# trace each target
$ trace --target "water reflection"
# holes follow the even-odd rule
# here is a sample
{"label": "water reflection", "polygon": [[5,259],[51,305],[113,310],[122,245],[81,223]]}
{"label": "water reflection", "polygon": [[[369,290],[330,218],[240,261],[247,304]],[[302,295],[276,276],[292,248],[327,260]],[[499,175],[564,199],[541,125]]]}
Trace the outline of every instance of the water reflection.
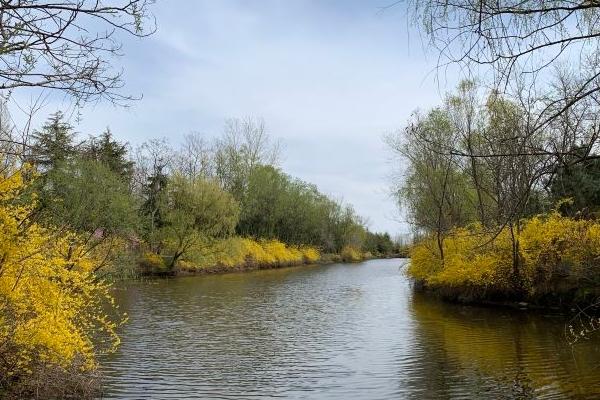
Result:
{"label": "water reflection", "polygon": [[314,398],[341,399],[358,398],[381,399],[412,398],[560,398],[569,395],[596,397],[600,392],[600,373],[596,366],[599,356],[597,341],[583,343],[571,351],[562,337],[563,318],[443,304],[414,294],[399,270],[400,260],[383,260],[354,265],[291,268],[250,273],[163,280],[131,284],[117,292],[119,302],[131,317],[122,334],[123,343],[118,353],[102,360],[107,377],[105,398]]}
{"label": "water reflection", "polygon": [[451,398],[457,393],[474,397],[493,394],[497,398],[554,398],[577,397],[599,398],[600,394],[600,372],[598,365],[600,358],[600,347],[597,339],[581,343],[573,347],[567,345],[564,336],[564,316],[548,314],[533,314],[501,309],[494,309],[449,305],[415,293],[411,305],[411,311],[418,323],[415,332],[420,348],[443,366],[437,374],[449,375],[452,379],[444,379],[438,375],[431,382],[445,382],[446,386],[433,388],[433,393],[443,393]]}

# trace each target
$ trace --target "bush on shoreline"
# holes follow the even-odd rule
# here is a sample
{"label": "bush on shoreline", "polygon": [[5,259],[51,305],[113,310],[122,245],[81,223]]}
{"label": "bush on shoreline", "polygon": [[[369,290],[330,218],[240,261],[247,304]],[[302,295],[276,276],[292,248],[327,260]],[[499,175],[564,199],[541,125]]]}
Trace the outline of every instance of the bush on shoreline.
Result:
{"label": "bush on shoreline", "polygon": [[226,239],[218,240],[208,245],[199,247],[190,252],[186,258],[178,261],[172,269],[168,269],[168,263],[161,256],[154,253],[144,253],[137,263],[142,275],[178,274],[182,272],[195,273],[212,269],[229,270],[276,267],[317,263],[321,258],[321,254],[317,248],[309,246],[291,246],[277,240],[257,240],[249,238],[232,237]]}
{"label": "bush on shoreline", "polygon": [[509,229],[505,227],[498,232],[484,230],[480,225],[453,229],[443,240],[443,260],[440,254],[438,244],[435,238],[425,239],[413,246],[410,252],[411,260],[407,273],[414,280],[448,297],[473,301],[503,299],[550,303],[565,301],[591,301],[596,296],[600,281],[600,221],[577,219],[562,216],[556,212],[528,218],[522,222],[522,228],[516,237],[520,267],[516,275],[513,263],[513,243]]}
{"label": "bush on shoreline", "polygon": [[54,380],[58,377],[64,382],[63,388],[70,387],[69,393],[78,393],[78,388],[87,393],[93,390],[93,385],[80,385],[77,381],[87,382],[96,369],[96,356],[100,353],[114,350],[120,341],[115,330],[124,317],[119,313],[109,292],[109,285],[94,274],[103,261],[98,247],[94,247],[74,233],[50,226],[40,226],[34,218],[35,202],[24,204],[20,200],[25,187],[21,172],[17,171],[9,175],[0,175],[0,397],[22,397],[54,396],[54,389],[59,389]]}

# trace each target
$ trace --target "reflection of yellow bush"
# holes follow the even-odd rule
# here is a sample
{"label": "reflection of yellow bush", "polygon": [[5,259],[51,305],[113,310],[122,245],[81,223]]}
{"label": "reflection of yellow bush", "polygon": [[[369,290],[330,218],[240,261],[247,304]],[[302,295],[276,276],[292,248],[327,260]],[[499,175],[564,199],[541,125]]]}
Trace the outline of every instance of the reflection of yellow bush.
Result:
{"label": "reflection of yellow bush", "polygon": [[443,360],[437,360],[469,370],[476,368],[478,372],[499,379],[507,379],[509,384],[523,383],[542,394],[546,389],[562,398],[570,398],[577,394],[590,393],[598,388],[597,371],[597,351],[593,341],[585,342],[579,346],[569,347],[562,336],[562,325],[551,319],[541,319],[537,316],[515,315],[512,319],[502,312],[493,312],[486,308],[475,308],[467,309],[418,295],[413,297],[411,304],[411,312],[416,320],[414,337],[421,342],[424,348],[443,348]]}
{"label": "reflection of yellow bush", "polygon": [[317,262],[320,258],[320,253],[316,248],[304,246],[300,247],[289,246],[277,240],[256,240],[248,238],[233,237],[228,239],[221,240],[203,248],[191,253],[187,264],[197,265],[198,268],[209,267],[220,265],[228,267],[238,267],[247,265],[270,266],[276,266],[293,265]]}
{"label": "reflection of yellow bush", "polygon": [[[512,243],[509,229],[505,228],[498,234],[485,232],[478,226],[467,228],[454,229],[444,240],[444,261],[443,266],[437,243],[433,238],[420,242],[411,249],[411,263],[408,269],[408,275],[432,286],[467,286],[483,288],[491,288],[502,291],[510,290],[512,267]],[[577,220],[561,216],[556,212],[523,221],[521,230],[518,234],[521,284],[533,293],[543,285],[559,278],[576,281],[598,275],[597,259],[600,255],[600,223],[588,220]]]}
{"label": "reflection of yellow bush", "polygon": [[362,260],[362,256],[359,250],[351,246],[345,246],[341,251],[340,255],[341,255],[342,260],[345,262],[357,262]]}

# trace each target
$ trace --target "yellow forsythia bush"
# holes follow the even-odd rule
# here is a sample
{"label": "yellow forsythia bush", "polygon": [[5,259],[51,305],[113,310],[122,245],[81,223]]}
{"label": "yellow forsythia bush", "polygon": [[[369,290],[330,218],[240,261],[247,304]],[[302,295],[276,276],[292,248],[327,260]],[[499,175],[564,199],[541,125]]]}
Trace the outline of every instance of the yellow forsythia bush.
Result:
{"label": "yellow forsythia bush", "polygon": [[189,263],[198,265],[199,268],[220,265],[231,267],[243,266],[249,263],[254,263],[265,266],[271,266],[292,265],[317,262],[320,258],[320,252],[315,248],[306,246],[300,247],[290,246],[276,240],[256,240],[248,238],[233,237],[219,241],[211,246],[193,254]]}
{"label": "yellow forsythia bush", "polygon": [[165,263],[162,257],[156,253],[150,252],[146,252],[139,258],[138,263],[141,268],[148,272],[158,272],[166,269]]}
{"label": "yellow forsythia bush", "polygon": [[[485,232],[479,225],[467,228],[458,228],[451,231],[443,240],[444,262],[442,262],[438,245],[435,238],[426,239],[413,246],[410,252],[411,262],[407,271],[408,275],[431,286],[447,286],[452,287],[467,286],[507,291],[511,289],[511,278],[513,271],[513,259],[511,234],[507,227],[499,232]],[[520,268],[519,272],[522,286],[533,294],[542,285],[557,279],[566,279],[574,281],[596,277],[600,278],[600,223],[592,220],[582,220],[565,217],[556,212],[552,212],[522,221],[520,233],[515,232],[519,247]]]}
{"label": "yellow forsythia bush", "polygon": [[[85,370],[94,369],[96,353],[113,349],[120,343],[115,331],[117,323],[104,312],[115,314],[116,307],[106,284],[94,275],[98,262],[76,235],[62,230],[45,228],[30,219],[35,205],[18,203],[24,184],[21,173],[16,172],[10,175],[0,175],[0,360],[0,387],[15,379],[27,380],[27,376],[34,371],[49,365],[61,368],[75,367]],[[123,314],[118,319],[123,320]]]}
{"label": "yellow forsythia bush", "polygon": [[361,252],[355,248],[351,246],[347,246],[343,247],[340,253],[341,257],[344,262],[356,262],[361,261],[363,257],[362,256]]}

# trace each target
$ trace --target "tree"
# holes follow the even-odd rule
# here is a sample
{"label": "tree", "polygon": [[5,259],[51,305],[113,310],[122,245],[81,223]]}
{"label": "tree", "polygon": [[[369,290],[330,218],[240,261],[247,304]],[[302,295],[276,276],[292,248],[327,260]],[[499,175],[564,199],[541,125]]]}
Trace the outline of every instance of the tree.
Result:
{"label": "tree", "polygon": [[[504,93],[508,90],[529,87],[530,101],[542,101],[532,122],[532,130],[544,129],[546,125],[584,99],[591,98],[597,101],[600,88],[600,69],[598,61],[600,54],[600,5],[597,1],[527,0],[492,1],[462,0],[452,2],[436,0],[412,1],[415,16],[413,20],[422,26],[431,43],[440,53],[440,67],[448,63],[458,63],[470,71],[472,67],[490,66],[493,87]],[[563,64],[571,65],[579,76],[569,92],[550,92],[547,78],[549,68],[555,68]],[[535,93],[538,81],[544,82],[541,88],[542,96]]]}
{"label": "tree", "polygon": [[64,116],[61,111],[52,114],[41,130],[33,132],[33,143],[29,150],[28,160],[33,164],[40,167],[43,172],[51,171],[59,165],[68,161],[76,155],[75,134],[71,125],[64,121]]}
{"label": "tree", "polygon": [[132,98],[117,93],[122,86],[121,71],[113,71],[111,59],[119,53],[121,47],[117,40],[117,31],[141,37],[153,32],[154,28],[144,29],[150,18],[148,0],[123,0],[111,5],[91,0],[65,0],[55,1],[22,0],[15,2],[3,2],[0,6],[0,32],[3,39],[2,43],[0,75],[0,89],[5,95],[18,88],[40,88],[60,91],[73,98],[79,103],[104,99],[115,102]]}
{"label": "tree", "polygon": [[[600,209],[600,159],[594,157],[577,164],[565,163],[567,164],[557,166],[557,170],[548,183],[549,189],[552,199],[555,204],[560,204],[560,211],[566,215],[573,216],[578,213],[585,215],[596,214]],[[579,151],[585,151],[585,149],[579,149]],[[570,200],[565,202],[566,199]]]}
{"label": "tree", "polygon": [[410,220],[418,231],[435,234],[439,255],[443,261],[444,255],[443,241],[448,231],[457,226],[463,226],[474,220],[473,193],[468,176],[464,172],[458,157],[448,152],[458,141],[457,133],[447,110],[439,107],[422,116],[415,112],[413,119],[400,134],[388,137],[387,141],[393,152],[408,163],[405,173],[397,177],[392,188],[399,205],[407,208]]}
{"label": "tree", "polygon": [[539,196],[544,178],[552,173],[556,159],[549,155],[532,153],[528,150],[543,145],[539,143],[540,137],[528,134],[526,113],[520,105],[495,92],[489,93],[485,101],[478,100],[474,93],[475,87],[469,83],[464,83],[459,86],[458,94],[447,97],[443,107],[432,110],[424,117],[417,115],[400,136],[392,137],[389,142],[393,150],[408,162],[406,179],[397,183],[395,190],[400,204],[407,206],[412,223],[426,234],[435,234],[440,260],[444,262],[444,240],[449,232],[476,222],[480,224],[493,240],[504,230],[508,229],[512,246],[514,284],[520,284],[520,247],[519,236],[522,218],[529,212],[534,213],[542,211],[538,208],[543,201]]}
{"label": "tree", "polygon": [[233,194],[237,201],[241,201],[245,193],[249,175],[254,168],[259,165],[276,165],[279,155],[279,143],[272,143],[263,120],[248,117],[244,119],[230,119],[226,121],[224,135],[215,142],[214,158],[216,177],[224,189]]}
{"label": "tree", "polygon": [[121,143],[114,139],[109,127],[98,137],[91,137],[83,152],[85,157],[89,159],[94,160],[104,165],[113,172],[122,178],[124,181],[129,182],[132,176],[134,163],[128,159],[128,145],[125,143]]}
{"label": "tree", "polygon": [[197,133],[184,136],[184,141],[180,149],[175,158],[175,168],[183,175],[191,179],[199,177],[210,178],[214,176],[213,150],[207,141]]}
{"label": "tree", "polygon": [[258,166],[253,169],[249,176],[246,193],[241,204],[241,215],[237,230],[240,235],[277,239],[289,244],[322,246],[326,251],[338,252],[344,245],[353,245],[360,248],[364,228],[362,222],[352,208],[336,202],[319,192],[315,186],[287,175],[277,168],[270,166]]}
{"label": "tree", "polygon": [[132,232],[138,226],[137,207],[126,182],[106,165],[95,160],[77,159],[72,161],[59,164],[47,174],[40,192],[40,202],[42,215],[54,226],[66,226],[70,230],[87,235],[90,239],[101,231],[103,238],[113,235],[126,235]]}
{"label": "tree", "polygon": [[216,238],[223,238],[233,233],[239,217],[239,206],[231,195],[220,188],[218,184],[201,178],[189,179],[177,174],[171,177],[167,192],[168,205],[164,217],[164,223],[161,229],[161,237],[170,253],[170,267],[174,266],[179,259],[196,246]]}

